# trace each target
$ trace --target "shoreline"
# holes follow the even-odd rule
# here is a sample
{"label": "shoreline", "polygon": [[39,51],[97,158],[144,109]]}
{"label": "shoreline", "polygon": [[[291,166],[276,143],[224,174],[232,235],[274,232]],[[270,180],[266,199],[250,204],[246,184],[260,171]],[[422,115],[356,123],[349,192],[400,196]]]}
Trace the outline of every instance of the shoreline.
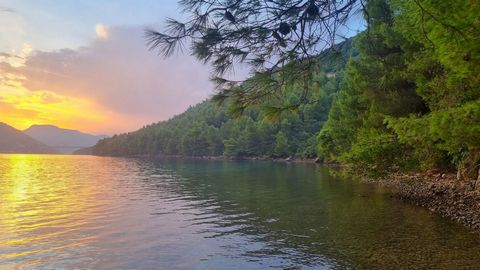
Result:
{"label": "shoreline", "polygon": [[366,183],[373,183],[386,188],[392,191],[394,197],[406,202],[420,206],[473,230],[480,232],[480,184],[473,180],[457,180],[455,173],[427,172],[415,173],[394,174],[378,180],[364,179],[360,180]]}
{"label": "shoreline", "polygon": [[[455,174],[451,173],[446,173],[431,171],[419,173],[395,173],[379,179],[367,178],[360,178],[361,182],[377,185],[388,189],[392,192],[392,196],[402,201],[422,207],[475,231],[480,232],[480,184],[473,180],[457,180]],[[335,163],[322,163],[315,159],[280,158],[262,157],[241,157],[207,156],[155,155],[133,155],[132,157],[155,158],[169,158],[189,160],[233,160],[268,161],[290,163],[317,164],[332,168],[342,168],[346,165]]]}
{"label": "shoreline", "polygon": [[270,161],[277,162],[294,163],[317,164],[323,164],[318,162],[317,163],[317,159],[309,159],[287,158],[283,158],[261,157],[236,157],[214,156],[193,156],[171,155],[132,155],[126,157],[150,158],[166,158],[173,159],[196,160],[219,160],[219,161],[223,160],[227,161],[229,160],[233,161],[238,160],[261,161]]}

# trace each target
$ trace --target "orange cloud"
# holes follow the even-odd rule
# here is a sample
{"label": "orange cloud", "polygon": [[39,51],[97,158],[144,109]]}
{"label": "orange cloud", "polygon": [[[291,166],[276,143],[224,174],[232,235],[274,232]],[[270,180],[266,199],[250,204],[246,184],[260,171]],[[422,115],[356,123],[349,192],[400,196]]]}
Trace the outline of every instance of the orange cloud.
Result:
{"label": "orange cloud", "polygon": [[[33,124],[52,124],[67,128],[75,128],[82,127],[83,130],[94,131],[95,127],[108,120],[109,116],[107,112],[92,101],[86,99],[74,98],[61,95],[48,91],[30,91],[22,86],[22,82],[18,80],[10,79],[0,86],[0,120],[9,124],[19,129],[24,129]],[[6,75],[12,77],[11,73]]]}

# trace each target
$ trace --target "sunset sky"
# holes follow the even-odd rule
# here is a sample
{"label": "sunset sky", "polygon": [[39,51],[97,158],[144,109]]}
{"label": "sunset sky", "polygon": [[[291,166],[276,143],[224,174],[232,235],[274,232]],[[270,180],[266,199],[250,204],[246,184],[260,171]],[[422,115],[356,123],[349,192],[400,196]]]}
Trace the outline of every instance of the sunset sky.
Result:
{"label": "sunset sky", "polygon": [[145,26],[160,29],[165,17],[180,17],[176,0],[109,1],[77,0],[0,0],[0,121],[22,130],[33,124],[50,124],[97,134],[110,134],[135,130],[149,123],[165,120],[213,94],[213,85],[208,81],[210,67],[201,64],[187,53],[164,59],[146,48],[144,36]]}

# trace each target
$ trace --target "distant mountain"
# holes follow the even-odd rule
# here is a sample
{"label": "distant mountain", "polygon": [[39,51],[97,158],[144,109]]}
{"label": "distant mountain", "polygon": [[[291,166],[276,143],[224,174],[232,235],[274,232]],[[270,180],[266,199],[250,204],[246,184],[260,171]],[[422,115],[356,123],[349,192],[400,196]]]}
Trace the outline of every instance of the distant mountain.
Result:
{"label": "distant mountain", "polygon": [[4,123],[0,123],[0,153],[20,153],[24,154],[29,153],[56,153],[56,150],[36,140],[25,134],[21,131],[14,128]]}
{"label": "distant mountain", "polygon": [[66,129],[61,128],[51,125],[33,125],[24,131],[24,133],[41,142],[51,147],[55,148],[58,152],[63,153],[72,153],[80,149],[90,147],[94,145],[101,139],[105,138],[107,136],[99,135],[93,135],[84,133],[76,130]]}

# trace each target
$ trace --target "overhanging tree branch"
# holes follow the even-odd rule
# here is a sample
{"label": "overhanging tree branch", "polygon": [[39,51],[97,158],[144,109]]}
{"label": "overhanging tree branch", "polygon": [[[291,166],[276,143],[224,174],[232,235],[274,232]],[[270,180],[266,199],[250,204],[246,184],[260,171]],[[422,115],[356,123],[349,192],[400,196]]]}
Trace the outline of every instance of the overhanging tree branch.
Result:
{"label": "overhanging tree branch", "polygon": [[[271,80],[281,82],[281,76],[302,80],[304,73],[311,72],[311,67],[317,63],[311,59],[323,50],[339,41],[337,34],[338,28],[346,23],[347,19],[355,12],[362,9],[364,0],[182,0],[178,2],[188,17],[184,22],[171,19],[167,20],[166,29],[162,32],[150,29],[146,29],[146,37],[149,48],[158,51],[165,56],[170,56],[175,52],[184,48],[188,44],[194,56],[204,62],[212,64],[214,68],[212,76],[222,97],[227,97],[233,94],[237,95],[238,99],[250,104],[254,103],[254,99],[265,98],[276,91],[269,80],[267,85],[259,85],[267,82],[259,77],[269,76]],[[236,64],[242,64],[250,68],[251,74],[257,74],[246,82],[235,82],[224,78],[225,74]],[[236,87],[234,92],[232,87]]]}

